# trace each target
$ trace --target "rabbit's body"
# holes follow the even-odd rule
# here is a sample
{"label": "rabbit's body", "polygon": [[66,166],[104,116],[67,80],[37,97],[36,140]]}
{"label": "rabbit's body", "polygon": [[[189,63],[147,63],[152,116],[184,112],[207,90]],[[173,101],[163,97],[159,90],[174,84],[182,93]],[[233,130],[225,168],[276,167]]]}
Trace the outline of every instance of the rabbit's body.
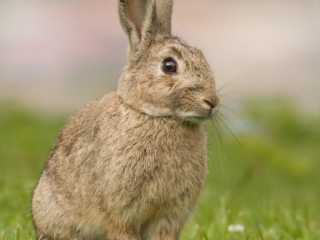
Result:
{"label": "rabbit's body", "polygon": [[[84,237],[80,234],[91,234],[75,230],[85,225],[92,226],[93,236],[84,239],[95,239],[94,234],[116,230],[113,225],[128,226],[133,230],[148,236],[157,230],[152,228],[152,224],[160,220],[164,221],[164,225],[171,225],[180,228],[187,218],[196,203],[205,178],[206,170],[206,139],[201,125],[192,126],[167,118],[153,117],[139,112],[125,105],[119,95],[112,93],[88,105],[74,114],[61,132],[53,149],[50,154],[33,200],[33,214],[36,222],[41,217],[43,226],[38,225],[38,234],[49,235],[41,228],[51,231],[51,236],[55,236],[59,239],[69,233],[71,237]],[[60,219],[53,225],[51,221],[56,218]],[[43,199],[44,195],[48,197],[48,202]]]}
{"label": "rabbit's body", "polygon": [[62,130],[48,158],[33,197],[32,208],[34,222],[38,237],[42,239],[74,239],[89,240],[93,239],[128,240],[176,240],[184,224],[198,200],[206,176],[206,139],[201,121],[212,118],[218,111],[220,102],[209,65],[199,50],[188,45],[180,39],[171,36],[171,22],[172,0],[119,0],[119,8],[120,22],[129,39],[130,47],[128,56],[129,62],[120,79],[117,91],[109,94],[89,104],[75,113]]}

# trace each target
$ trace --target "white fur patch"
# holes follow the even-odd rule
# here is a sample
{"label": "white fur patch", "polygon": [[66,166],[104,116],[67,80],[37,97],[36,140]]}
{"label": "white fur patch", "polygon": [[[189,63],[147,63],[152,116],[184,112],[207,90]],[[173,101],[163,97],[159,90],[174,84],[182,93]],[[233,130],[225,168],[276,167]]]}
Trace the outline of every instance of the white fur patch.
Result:
{"label": "white fur patch", "polygon": [[193,112],[184,112],[180,111],[179,113],[178,111],[178,116],[182,118],[188,118],[197,117],[197,114]]}
{"label": "white fur patch", "polygon": [[148,104],[141,107],[141,110],[145,113],[151,116],[171,116],[172,114],[172,113],[171,109],[167,108],[162,108],[151,105]]}

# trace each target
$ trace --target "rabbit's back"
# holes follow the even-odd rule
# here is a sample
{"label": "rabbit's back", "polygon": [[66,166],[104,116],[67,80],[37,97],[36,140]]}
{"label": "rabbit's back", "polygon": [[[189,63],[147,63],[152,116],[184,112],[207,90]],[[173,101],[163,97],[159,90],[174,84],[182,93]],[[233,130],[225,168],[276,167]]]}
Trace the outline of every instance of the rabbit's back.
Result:
{"label": "rabbit's back", "polygon": [[56,204],[64,208],[65,214],[77,219],[73,222],[83,222],[90,221],[98,223],[105,222],[105,218],[118,218],[122,221],[146,224],[158,215],[173,214],[179,214],[181,219],[185,219],[196,203],[206,175],[206,138],[201,125],[187,125],[173,119],[154,117],[143,114],[127,106],[116,93],[111,93],[87,105],[72,116],[62,130],[48,158],[33,199],[35,221],[42,221],[37,218],[37,211],[42,214],[46,212],[45,216],[50,218],[51,211],[43,211],[49,201],[43,199],[54,197]]}

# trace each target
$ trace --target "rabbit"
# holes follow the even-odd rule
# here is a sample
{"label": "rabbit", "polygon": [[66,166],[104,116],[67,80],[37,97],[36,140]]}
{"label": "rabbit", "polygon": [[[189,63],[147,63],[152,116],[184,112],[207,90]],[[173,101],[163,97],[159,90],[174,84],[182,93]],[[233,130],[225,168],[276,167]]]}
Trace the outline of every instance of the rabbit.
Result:
{"label": "rabbit", "polygon": [[56,240],[72,239],[93,240],[101,239],[118,240],[177,240],[184,224],[196,206],[205,181],[207,170],[207,142],[203,124],[205,120],[213,118],[219,109],[220,99],[211,70],[201,51],[189,45],[180,39],[171,35],[172,0],[118,0],[118,11],[121,25],[129,40],[128,63],[120,77],[117,90],[89,103],[72,115],[60,132],[53,147],[50,152],[32,198],[32,213],[36,234],[39,239]]}

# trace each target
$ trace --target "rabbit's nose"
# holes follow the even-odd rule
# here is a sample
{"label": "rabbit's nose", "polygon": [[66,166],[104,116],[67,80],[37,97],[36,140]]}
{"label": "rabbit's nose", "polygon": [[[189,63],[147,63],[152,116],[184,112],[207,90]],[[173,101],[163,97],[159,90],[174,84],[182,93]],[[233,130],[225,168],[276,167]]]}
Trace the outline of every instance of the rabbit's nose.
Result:
{"label": "rabbit's nose", "polygon": [[204,98],[203,101],[205,106],[210,107],[210,114],[212,114],[218,111],[219,109],[219,102],[220,102],[218,97],[213,97],[215,98],[211,98],[210,101],[208,98]]}
{"label": "rabbit's nose", "polygon": [[215,104],[213,102],[206,99],[203,99],[203,100],[206,104],[212,108],[216,107],[215,106]]}

